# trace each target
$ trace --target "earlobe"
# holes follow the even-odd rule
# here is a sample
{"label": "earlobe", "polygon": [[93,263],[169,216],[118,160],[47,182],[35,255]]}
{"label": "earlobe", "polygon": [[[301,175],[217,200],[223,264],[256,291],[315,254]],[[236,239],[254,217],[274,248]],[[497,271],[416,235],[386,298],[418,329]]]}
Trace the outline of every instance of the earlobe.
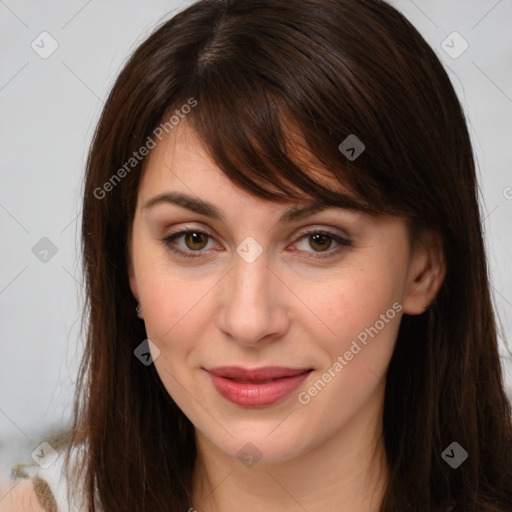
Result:
{"label": "earlobe", "polygon": [[441,241],[438,234],[430,232],[423,235],[421,243],[413,252],[411,259],[410,269],[406,292],[403,304],[403,309],[405,314],[414,315],[418,315],[425,312],[430,304],[435,298],[443,284],[446,273],[446,265]]}

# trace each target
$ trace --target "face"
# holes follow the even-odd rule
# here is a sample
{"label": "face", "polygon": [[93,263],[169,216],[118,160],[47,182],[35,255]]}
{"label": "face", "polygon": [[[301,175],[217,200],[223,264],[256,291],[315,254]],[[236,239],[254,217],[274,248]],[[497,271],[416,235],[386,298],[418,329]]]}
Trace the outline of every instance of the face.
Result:
{"label": "face", "polygon": [[392,354],[402,313],[409,302],[417,263],[410,249],[405,221],[397,217],[375,217],[338,207],[281,218],[288,212],[303,207],[305,203],[278,204],[252,196],[231,182],[209,158],[191,130],[183,123],[151,152],[141,181],[133,227],[129,276],[132,292],[141,305],[148,337],[160,353],[153,364],[170,395],[195,426],[197,433],[223,453],[234,457],[248,441],[257,447],[264,462],[282,461],[298,456],[357,425],[359,419],[377,413],[382,404],[385,372]]}

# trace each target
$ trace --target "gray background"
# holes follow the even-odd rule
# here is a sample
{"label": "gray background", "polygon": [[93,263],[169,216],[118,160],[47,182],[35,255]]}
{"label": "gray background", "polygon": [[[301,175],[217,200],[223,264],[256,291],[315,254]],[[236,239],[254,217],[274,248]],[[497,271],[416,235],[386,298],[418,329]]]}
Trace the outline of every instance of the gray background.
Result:
{"label": "gray background", "polygon": [[[79,338],[82,292],[78,235],[82,178],[87,149],[105,97],[128,54],[150,33],[155,24],[191,2],[146,0],[132,1],[113,0],[46,1],[0,0],[0,177],[1,264],[0,269],[0,477],[8,475],[7,469],[15,462],[28,461],[41,436],[66,427],[70,418],[73,388],[82,344]],[[402,0],[393,2],[421,32],[444,63],[466,111],[479,169],[486,236],[495,301],[502,327],[500,338],[502,354],[508,356],[505,340],[512,339],[512,238],[510,230],[512,207],[512,76],[510,71],[512,61],[511,0]],[[512,359],[503,359],[512,390]],[[47,237],[58,252],[44,252]],[[46,58],[40,56],[51,49],[51,44],[59,44],[55,52]],[[465,45],[455,31],[467,42],[468,48],[455,58]],[[47,31],[56,42],[41,34]]]}

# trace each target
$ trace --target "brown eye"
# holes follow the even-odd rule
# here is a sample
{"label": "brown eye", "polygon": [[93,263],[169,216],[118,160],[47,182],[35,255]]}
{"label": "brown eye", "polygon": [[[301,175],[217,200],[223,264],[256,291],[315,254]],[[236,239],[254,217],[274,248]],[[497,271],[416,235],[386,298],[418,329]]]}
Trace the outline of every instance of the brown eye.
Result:
{"label": "brown eye", "polygon": [[352,243],[349,239],[328,231],[321,231],[315,230],[302,233],[296,244],[296,248],[307,258],[314,258],[318,259],[322,258],[335,257],[341,254],[344,250],[352,245]]}
{"label": "brown eye", "polygon": [[316,251],[321,252],[326,250],[330,248],[332,243],[332,238],[326,235],[320,233],[309,235],[309,242],[311,247]]}
{"label": "brown eye", "polygon": [[184,240],[187,247],[192,250],[199,250],[204,248],[207,244],[208,240],[208,236],[203,233],[190,231],[184,235]]}

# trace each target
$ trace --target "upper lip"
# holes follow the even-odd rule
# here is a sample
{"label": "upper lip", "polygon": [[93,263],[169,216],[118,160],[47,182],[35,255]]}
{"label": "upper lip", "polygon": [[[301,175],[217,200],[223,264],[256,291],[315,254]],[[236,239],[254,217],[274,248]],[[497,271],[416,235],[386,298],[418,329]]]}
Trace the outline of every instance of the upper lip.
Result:
{"label": "upper lip", "polygon": [[310,368],[293,368],[273,366],[250,369],[237,366],[224,366],[222,367],[216,367],[207,369],[208,372],[214,375],[227,378],[254,381],[273,379],[286,377],[290,377],[305,373],[311,370]]}

